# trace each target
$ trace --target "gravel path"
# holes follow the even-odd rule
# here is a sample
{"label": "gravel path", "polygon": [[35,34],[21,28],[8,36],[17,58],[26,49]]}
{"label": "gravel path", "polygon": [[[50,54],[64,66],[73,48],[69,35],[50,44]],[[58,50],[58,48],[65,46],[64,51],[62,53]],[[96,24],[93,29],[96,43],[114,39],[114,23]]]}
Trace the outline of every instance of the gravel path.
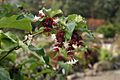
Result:
{"label": "gravel path", "polygon": [[115,71],[110,71],[102,72],[98,74],[95,76],[88,76],[84,77],[83,74],[79,73],[78,75],[77,73],[77,77],[70,79],[67,80],[120,80],[120,70],[113,70]]}
{"label": "gravel path", "polygon": [[120,70],[114,70],[116,71],[111,71],[103,72],[96,76],[87,76],[83,78],[75,79],[78,80],[120,80]]}

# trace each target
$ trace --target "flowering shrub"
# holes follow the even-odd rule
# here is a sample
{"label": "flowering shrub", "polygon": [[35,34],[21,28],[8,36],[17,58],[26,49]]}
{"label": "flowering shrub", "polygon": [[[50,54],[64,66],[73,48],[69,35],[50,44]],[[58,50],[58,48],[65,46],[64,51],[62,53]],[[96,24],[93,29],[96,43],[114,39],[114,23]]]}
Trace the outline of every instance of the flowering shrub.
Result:
{"label": "flowering shrub", "polygon": [[[1,31],[0,34],[0,44],[1,42],[0,49],[0,61],[2,69],[1,67],[0,69],[4,71],[3,76],[1,72],[0,73],[0,79],[2,80],[6,80],[6,78],[9,80],[11,79],[20,80],[38,80],[56,76],[57,74],[61,75],[65,76],[64,75],[68,74],[72,67],[74,67],[73,64],[76,64],[78,61],[76,54],[77,51],[82,50],[83,50],[84,47],[85,52],[87,49],[85,41],[83,34],[87,34],[87,36],[92,36],[91,32],[87,28],[87,26],[84,18],[79,15],[75,14],[69,15],[65,18],[62,14],[64,13],[60,10],[58,10],[46,9],[44,8],[39,11],[37,15],[33,15],[32,13],[23,13],[19,15],[14,15],[10,17],[3,17],[0,21],[0,28],[12,28],[23,30],[27,32],[27,33],[24,40],[21,40],[17,35],[13,34],[10,32],[5,32]],[[36,35],[45,34],[47,33],[48,36],[54,36],[54,42],[52,47],[51,54],[55,53],[55,56],[51,57],[45,52],[44,47],[42,48],[36,47],[36,45],[33,45],[33,40]],[[19,59],[17,56],[19,52],[20,54],[24,53],[22,57]],[[4,63],[6,60],[10,67],[7,67],[5,63]],[[25,57],[24,59],[20,59],[23,57]],[[63,71],[60,73],[61,69]],[[11,76],[8,75],[8,71],[10,75]],[[22,51],[20,51],[21,49],[22,47]],[[8,76],[10,77],[6,77],[4,76]],[[7,70],[7,75],[6,73]]]}

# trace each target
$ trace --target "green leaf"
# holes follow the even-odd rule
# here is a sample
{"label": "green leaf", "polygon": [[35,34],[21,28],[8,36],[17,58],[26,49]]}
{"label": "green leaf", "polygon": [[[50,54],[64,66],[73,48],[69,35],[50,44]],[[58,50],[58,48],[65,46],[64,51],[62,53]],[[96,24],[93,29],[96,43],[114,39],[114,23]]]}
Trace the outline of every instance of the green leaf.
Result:
{"label": "green leaf", "polygon": [[82,22],[78,23],[77,22],[76,30],[80,30],[82,32],[86,32],[88,37],[92,39],[94,39],[94,35],[93,34],[88,28],[87,24],[86,24]]}
{"label": "green leaf", "polygon": [[12,32],[7,32],[6,34],[5,32],[5,36],[11,40],[12,42],[17,43],[18,41],[18,40],[17,36],[11,33]]}
{"label": "green leaf", "polygon": [[72,34],[73,30],[74,31],[76,24],[75,22],[69,22],[71,23],[67,23],[67,28],[70,34]]}
{"label": "green leaf", "polygon": [[65,73],[68,74],[72,69],[72,65],[64,63],[65,62],[58,62],[58,64],[59,64],[61,68],[65,69]]}
{"label": "green leaf", "polygon": [[20,47],[24,50],[26,51],[30,51],[28,47],[25,43],[22,42],[24,41],[19,40],[18,42]]}
{"label": "green leaf", "polygon": [[29,14],[25,14],[24,17],[30,19],[32,21],[34,19],[34,15],[30,13]]}
{"label": "green leaf", "polygon": [[76,14],[71,14],[73,15],[69,15],[67,18],[68,21],[74,21],[76,17]]}
{"label": "green leaf", "polygon": [[24,80],[24,76],[22,72],[22,71],[19,70],[16,74],[15,72],[13,73],[14,79],[15,80]]}
{"label": "green leaf", "polygon": [[2,39],[1,44],[1,48],[8,50],[18,45],[18,44],[11,42],[11,40],[7,38],[3,38],[5,39]]}
{"label": "green leaf", "polygon": [[47,55],[45,56],[43,56],[44,61],[45,59],[46,64],[49,64],[49,56]]}
{"label": "green leaf", "polygon": [[36,52],[38,55],[43,56],[45,55],[44,49],[42,48],[37,48],[32,45],[31,46],[30,44],[28,48],[32,51]]}
{"label": "green leaf", "polygon": [[71,38],[71,34],[68,32],[66,32],[65,37],[66,41],[70,39]]}
{"label": "green leaf", "polygon": [[0,56],[2,52],[3,53],[10,51],[5,49],[0,49]]}
{"label": "green leaf", "polygon": [[22,66],[28,63],[32,63],[37,61],[33,58],[29,58],[27,59],[22,62],[21,63],[20,65]]}
{"label": "green leaf", "polygon": [[11,53],[5,58],[12,61],[13,63],[15,61],[17,57],[17,53],[15,51]]}
{"label": "green leaf", "polygon": [[25,18],[18,20],[16,20],[18,16],[19,15],[14,15],[10,17],[4,17],[1,19],[0,20],[0,28],[13,28],[22,30],[31,31],[32,31],[31,20],[27,19],[29,18]]}
{"label": "green leaf", "polygon": [[12,48],[18,45],[18,38],[13,34],[9,32],[5,33],[4,34],[1,30],[0,35],[0,40],[1,48],[5,50],[6,51],[7,51]]}
{"label": "green leaf", "polygon": [[63,14],[62,10],[58,9],[58,10],[47,9],[43,8],[43,10],[48,16],[53,17],[56,15],[61,14]]}
{"label": "green leaf", "polygon": [[65,48],[61,48],[60,51],[63,55],[66,59],[68,57],[67,52]]}
{"label": "green leaf", "polygon": [[82,16],[81,15],[77,15],[75,19],[75,21],[79,23],[80,22],[84,22],[84,20]]}
{"label": "green leaf", "polygon": [[39,30],[39,31],[43,32],[44,31],[44,27],[40,27]]}
{"label": "green leaf", "polygon": [[5,39],[5,38],[11,40],[11,42],[16,43],[17,43],[18,39],[15,35],[9,32],[6,33],[0,32],[0,40]]}
{"label": "green leaf", "polygon": [[11,80],[9,74],[5,69],[0,67],[0,80]]}
{"label": "green leaf", "polygon": [[50,17],[52,17],[58,14],[62,14],[63,13],[60,9],[58,10],[54,10],[50,12],[49,11]]}
{"label": "green leaf", "polygon": [[21,15],[20,15],[15,19],[18,20],[25,18],[23,14]]}
{"label": "green leaf", "polygon": [[81,30],[83,32],[87,32],[88,30],[88,28],[86,24],[82,22],[81,22],[77,24],[76,29]]}
{"label": "green leaf", "polygon": [[70,22],[68,23],[67,24],[67,30],[65,35],[66,39],[70,39],[75,28],[76,24],[75,22]]}
{"label": "green leaf", "polygon": [[80,22],[84,22],[84,18],[83,20],[82,16],[75,14],[71,14],[73,15],[69,15],[67,18],[68,22],[70,21],[74,21],[78,23]]}
{"label": "green leaf", "polygon": [[48,64],[49,64],[49,57],[45,52],[43,48],[37,48],[32,45],[28,45],[30,46],[28,48],[32,51],[36,52],[37,54],[38,55],[39,55],[40,60],[45,63]]}
{"label": "green leaf", "polygon": [[51,69],[45,69],[43,70],[39,73],[35,75],[38,76],[46,73],[47,74],[51,74],[51,73],[55,74],[52,72],[55,72]]}

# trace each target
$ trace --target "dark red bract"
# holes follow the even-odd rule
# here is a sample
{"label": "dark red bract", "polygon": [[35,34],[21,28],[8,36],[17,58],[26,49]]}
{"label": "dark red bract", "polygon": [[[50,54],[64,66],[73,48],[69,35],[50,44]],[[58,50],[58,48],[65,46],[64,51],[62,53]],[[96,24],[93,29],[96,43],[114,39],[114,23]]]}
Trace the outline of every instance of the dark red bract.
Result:
{"label": "dark red bract", "polygon": [[84,45],[83,42],[81,42],[81,41],[77,43],[78,48],[79,46],[83,46]]}
{"label": "dark red bract", "polygon": [[57,47],[55,47],[54,46],[53,51],[58,52],[59,52],[59,48]]}
{"label": "dark red bract", "polygon": [[51,30],[51,28],[45,27],[44,30],[44,32],[50,32]]}
{"label": "dark red bract", "polygon": [[55,46],[62,48],[63,47],[63,43],[59,43],[55,44]]}
{"label": "dark red bract", "polygon": [[53,22],[54,22],[52,18],[47,18],[42,21],[42,25],[45,27],[52,28],[53,24]]}
{"label": "dark red bract", "polygon": [[74,50],[73,46],[68,46],[67,51]]}
{"label": "dark red bract", "polygon": [[70,51],[66,54],[69,55],[74,55],[75,53],[71,51]]}
{"label": "dark red bract", "polygon": [[53,21],[52,25],[55,26],[57,26],[57,22],[55,22]]}
{"label": "dark red bract", "polygon": [[57,42],[60,42],[61,43],[65,41],[64,36],[64,32],[62,30],[58,30],[58,32],[56,34],[56,38]]}
{"label": "dark red bract", "polygon": [[71,44],[77,45],[78,46],[82,45],[82,41],[81,43],[82,38],[83,37],[79,36],[78,31],[75,30],[75,32],[74,30],[70,41],[68,42]]}

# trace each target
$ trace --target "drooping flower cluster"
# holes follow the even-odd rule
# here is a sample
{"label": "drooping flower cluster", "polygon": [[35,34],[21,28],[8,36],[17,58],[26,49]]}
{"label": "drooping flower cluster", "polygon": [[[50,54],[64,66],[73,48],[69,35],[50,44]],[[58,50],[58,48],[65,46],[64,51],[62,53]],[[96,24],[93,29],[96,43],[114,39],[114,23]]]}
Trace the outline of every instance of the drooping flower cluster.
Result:
{"label": "drooping flower cluster", "polygon": [[33,22],[39,21],[39,19],[44,19],[42,21],[42,25],[44,28],[44,32],[50,32],[53,27],[56,26],[57,26],[57,22],[59,21],[58,18],[48,17],[45,13],[44,14],[42,10],[40,10],[37,16],[34,17]]}
{"label": "drooping flower cluster", "polygon": [[72,44],[77,45],[79,47],[81,44],[82,37],[80,36],[79,35],[77,31],[76,30],[74,31],[73,32],[71,39],[69,43]]}
{"label": "drooping flower cluster", "polygon": [[65,41],[65,32],[62,30],[57,30],[56,37],[56,41],[54,46],[53,51],[58,52],[59,52],[60,47],[61,48],[65,48],[68,56],[72,58],[74,58],[75,51],[74,53],[75,48],[72,46],[75,45],[78,47],[82,45],[83,44],[82,39],[81,35],[80,37],[76,30],[74,31],[73,32],[71,38],[67,43],[68,43],[66,48],[65,45],[66,44]]}
{"label": "drooping flower cluster", "polygon": [[[73,23],[75,23],[75,26],[83,20],[84,21],[80,15],[78,18],[78,15],[72,15],[66,18],[62,18],[65,19],[70,19],[70,20],[66,20],[60,21],[62,20],[61,18],[59,19],[58,17],[50,16],[49,14],[49,16],[42,11],[44,10],[40,10],[38,15],[34,17],[33,21],[36,22],[36,21],[40,21],[40,27],[43,27],[44,29],[43,33],[44,32],[52,33],[53,30],[55,35],[55,40],[54,40],[55,42],[53,48],[53,50],[54,52],[62,54],[61,49],[63,49],[64,48],[66,53],[70,59],[68,60],[71,60],[67,63],[69,64],[69,62],[76,63],[77,61],[74,56],[75,54],[75,49],[82,46],[83,44],[83,39],[79,33],[80,30],[78,30],[74,28],[71,27],[72,26],[74,27],[74,24],[70,25],[68,27],[68,23],[71,23],[69,22],[73,21]],[[68,39],[66,39],[67,32],[68,33],[70,34],[70,38]],[[75,18],[70,18],[71,16]],[[67,31],[69,30],[71,29],[71,30],[71,31]],[[75,20],[71,20],[73,19],[75,19]],[[75,30],[72,31],[72,30],[73,29]],[[67,47],[66,45],[67,43]],[[62,56],[61,54],[60,56]]]}
{"label": "drooping flower cluster", "polygon": [[49,17],[50,18],[45,18],[42,22],[43,28],[44,26],[44,31],[47,32],[51,31],[52,28],[53,30],[54,26],[57,26],[57,22],[54,20],[57,18],[53,18]]}
{"label": "drooping flower cluster", "polygon": [[65,35],[64,31],[60,30],[58,30],[58,33],[57,31],[56,36],[57,42],[62,43],[65,41],[64,36]]}
{"label": "drooping flower cluster", "polygon": [[65,32],[61,30],[57,30],[57,32],[55,36],[56,36],[56,40],[53,50],[57,52],[60,50],[58,49],[64,47],[63,41],[64,42],[65,41],[64,34],[65,36]]}

